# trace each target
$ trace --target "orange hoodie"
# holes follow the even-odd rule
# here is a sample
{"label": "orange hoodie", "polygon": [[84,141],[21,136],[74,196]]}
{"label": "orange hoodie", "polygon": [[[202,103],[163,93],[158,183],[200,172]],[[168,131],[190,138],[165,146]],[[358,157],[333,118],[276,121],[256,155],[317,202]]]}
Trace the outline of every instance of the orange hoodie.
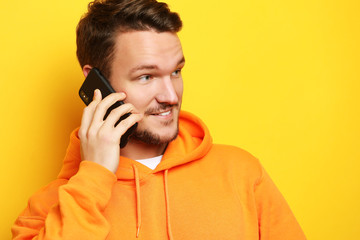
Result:
{"label": "orange hoodie", "polygon": [[305,236],[284,199],[258,161],[250,154],[236,147],[213,144],[207,128],[199,119],[190,113],[182,112],[180,116],[180,125],[178,138],[169,144],[160,164],[153,170],[131,159],[120,157],[120,164],[116,175],[96,163],[81,160],[79,150],[80,144],[76,129],[72,134],[63,167],[57,179],[31,197],[27,207],[16,221],[12,229],[14,239],[69,239],[73,240],[132,239],[172,239],[176,240],[211,239],[247,240],[258,239],[282,240],[305,239]]}

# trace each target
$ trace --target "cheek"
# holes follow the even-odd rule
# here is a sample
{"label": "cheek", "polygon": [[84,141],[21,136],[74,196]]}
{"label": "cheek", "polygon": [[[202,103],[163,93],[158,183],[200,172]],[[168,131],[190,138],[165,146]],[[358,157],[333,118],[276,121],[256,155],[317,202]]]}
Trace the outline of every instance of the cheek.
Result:
{"label": "cheek", "polygon": [[175,83],[174,87],[176,92],[179,99],[180,100],[182,99],[183,89],[183,83],[182,78],[179,82]]}
{"label": "cheek", "polygon": [[124,90],[125,93],[127,97],[126,97],[125,101],[126,103],[130,103],[139,111],[144,111],[148,107],[151,102],[151,95],[146,93],[147,92],[136,90],[131,90],[127,89],[129,90]]}

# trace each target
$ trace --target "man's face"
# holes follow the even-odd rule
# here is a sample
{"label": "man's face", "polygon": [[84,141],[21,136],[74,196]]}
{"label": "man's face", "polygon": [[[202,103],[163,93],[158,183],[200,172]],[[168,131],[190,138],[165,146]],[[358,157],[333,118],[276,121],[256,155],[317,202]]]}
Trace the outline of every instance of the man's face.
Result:
{"label": "man's face", "polygon": [[117,36],[116,40],[114,60],[111,66],[111,73],[110,82],[116,92],[125,92],[127,97],[124,101],[133,104],[138,111],[144,114],[144,118],[138,123],[138,127],[133,137],[136,139],[149,144],[161,144],[166,143],[172,140],[177,136],[178,128],[178,118],[181,105],[183,89],[183,83],[181,74],[181,70],[185,63],[180,41],[176,34],[168,32],[158,33],[154,31],[131,31],[133,32],[121,33]]}

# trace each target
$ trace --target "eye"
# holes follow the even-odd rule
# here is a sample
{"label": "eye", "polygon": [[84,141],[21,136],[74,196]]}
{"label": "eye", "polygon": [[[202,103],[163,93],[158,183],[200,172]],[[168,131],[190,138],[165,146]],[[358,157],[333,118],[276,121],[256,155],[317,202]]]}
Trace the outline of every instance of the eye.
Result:
{"label": "eye", "polygon": [[151,80],[152,76],[150,75],[144,75],[140,77],[139,76],[139,80],[142,82],[146,82],[150,80]]}
{"label": "eye", "polygon": [[179,76],[181,73],[181,69],[179,69],[175,70],[174,72],[172,72],[171,76]]}

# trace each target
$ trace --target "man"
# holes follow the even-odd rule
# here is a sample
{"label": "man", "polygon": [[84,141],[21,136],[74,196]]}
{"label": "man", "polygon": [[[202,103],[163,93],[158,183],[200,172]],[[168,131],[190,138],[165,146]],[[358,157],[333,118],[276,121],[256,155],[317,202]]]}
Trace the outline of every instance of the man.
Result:
{"label": "man", "polygon": [[[30,198],[29,203],[12,228],[14,239],[214,239],[306,239],[285,201],[257,160],[248,153],[235,147],[212,144],[208,129],[199,119],[190,113],[180,112],[183,88],[181,72],[185,62],[180,41],[177,34],[182,25],[179,16],[169,10],[166,4],[150,0],[110,0],[106,1],[95,1],[89,5],[88,13],[81,20],[77,29],[77,55],[85,77],[93,67],[99,68],[117,92],[102,99],[101,93],[97,90],[92,103],[84,109],[80,128],[72,133],[63,167],[57,179]],[[119,149],[120,137],[137,121],[138,126],[126,147]],[[122,99],[125,104],[113,110],[107,118],[103,120],[106,110],[114,103]],[[123,114],[133,113],[115,127],[115,123]]]}

